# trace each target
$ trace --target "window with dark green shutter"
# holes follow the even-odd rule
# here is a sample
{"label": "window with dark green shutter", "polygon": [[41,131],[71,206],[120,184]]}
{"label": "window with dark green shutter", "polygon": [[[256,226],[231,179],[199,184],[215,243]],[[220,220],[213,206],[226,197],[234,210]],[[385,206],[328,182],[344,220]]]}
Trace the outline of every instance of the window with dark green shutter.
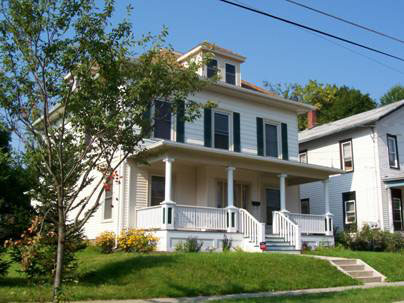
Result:
{"label": "window with dark green shutter", "polygon": [[204,146],[209,147],[213,146],[212,145],[212,113],[211,109],[207,108],[205,108],[204,111]]}
{"label": "window with dark green shutter", "polygon": [[263,140],[264,136],[263,123],[263,119],[258,117],[256,119],[257,138],[257,154],[261,156],[265,155],[264,154],[264,144]]}
{"label": "window with dark green shutter", "polygon": [[241,142],[240,133],[240,114],[235,112],[233,114],[233,140],[234,150],[235,152],[239,152],[241,151],[241,147],[240,140]]}
{"label": "window with dark green shutter", "polygon": [[177,110],[176,125],[176,141],[179,142],[183,143],[185,140],[185,105],[182,101],[182,103],[180,103]]}
{"label": "window with dark green shutter", "polygon": [[171,103],[163,101],[155,101],[154,114],[154,137],[169,140],[171,139],[171,120],[172,116]]}
{"label": "window with dark green shutter", "polygon": [[357,192],[353,191],[352,192],[348,192],[342,193],[343,207],[344,224],[345,228],[350,229],[356,230],[357,226],[357,218],[356,197],[356,193]]}

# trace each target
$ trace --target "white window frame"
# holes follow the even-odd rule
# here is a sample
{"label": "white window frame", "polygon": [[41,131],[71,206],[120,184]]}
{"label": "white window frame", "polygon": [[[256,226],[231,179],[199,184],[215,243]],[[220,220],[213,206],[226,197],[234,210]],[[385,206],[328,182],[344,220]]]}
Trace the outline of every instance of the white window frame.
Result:
{"label": "white window frame", "polygon": [[[176,124],[175,116],[171,111],[171,120],[170,135],[170,139],[166,139],[155,137],[155,104],[153,101],[153,105],[151,107],[151,118],[153,122],[153,126],[152,134],[151,138],[154,140],[168,140],[172,141],[176,140],[176,129],[174,128]],[[156,101],[170,103],[171,105],[171,102],[162,100],[156,100]]]}
{"label": "white window frame", "polygon": [[[103,208],[102,217],[102,222],[104,223],[108,223],[113,222],[113,212],[114,190],[114,183],[112,180],[110,184],[111,186],[111,188],[112,194],[110,198],[111,200],[111,217],[109,218],[105,218],[105,211],[107,196],[107,191],[104,190],[104,198],[103,205],[102,210]],[[108,198],[109,200],[109,197]]]}
{"label": "white window frame", "polygon": [[211,129],[212,129],[211,133],[212,139],[212,144],[213,148],[217,148],[215,146],[215,113],[223,114],[228,116],[229,130],[229,146],[228,150],[230,151],[234,151],[233,134],[233,112],[228,110],[220,109],[215,109],[213,110],[212,111],[212,119],[211,125],[212,125]]}
{"label": "white window frame", "polygon": [[[399,164],[398,151],[397,147],[398,147],[397,141],[397,137],[389,134],[387,134],[387,141],[388,157],[389,167],[392,168],[399,169]],[[393,154],[394,156],[394,160],[395,162],[393,166],[390,162],[390,154]],[[392,144],[394,151],[393,149],[393,153],[390,149],[389,141],[390,141],[394,144]]]}
{"label": "white window frame", "polygon": [[[341,160],[342,170],[346,171],[347,172],[352,172],[354,169],[354,163],[353,150],[353,146],[351,138],[350,140],[342,141],[340,142],[341,152]],[[350,146],[351,156],[352,168],[349,170],[346,169],[345,162],[344,149],[344,145],[346,145],[349,144]]]}
{"label": "white window frame", "polygon": [[282,144],[281,139],[282,141],[281,126],[281,122],[270,120],[264,120],[263,123],[263,143],[264,155],[265,157],[269,157],[271,156],[267,156],[266,137],[266,124],[274,126],[278,127],[277,128],[277,139],[278,159],[282,159],[283,150],[282,149]]}
{"label": "white window frame", "polygon": [[[356,203],[356,200],[346,200],[348,201],[344,201],[345,210],[344,219],[346,225],[355,224],[357,221]],[[355,221],[353,222],[348,222],[347,219],[348,218],[347,214],[354,214],[355,216]],[[354,210],[350,211],[346,210],[348,209],[347,206],[348,203],[353,203],[354,205]]]}
{"label": "white window frame", "polygon": [[[302,151],[304,152],[300,152],[299,155],[299,162],[302,163],[308,163],[308,155],[307,151]],[[303,160],[300,158],[304,157],[305,161],[301,161]]]}

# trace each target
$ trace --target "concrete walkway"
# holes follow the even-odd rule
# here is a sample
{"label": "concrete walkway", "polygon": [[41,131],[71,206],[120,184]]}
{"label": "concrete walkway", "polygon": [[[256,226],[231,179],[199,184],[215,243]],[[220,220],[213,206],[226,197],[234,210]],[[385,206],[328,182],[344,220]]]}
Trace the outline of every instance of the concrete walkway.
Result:
{"label": "concrete walkway", "polygon": [[404,286],[404,281],[400,282],[387,282],[377,283],[355,286],[349,286],[329,288],[325,288],[311,289],[287,291],[268,292],[250,293],[231,294],[227,295],[207,296],[192,297],[170,298],[135,299],[131,300],[103,300],[81,301],[76,301],[73,303],[179,303],[202,302],[232,299],[242,299],[266,297],[285,296],[297,296],[307,294],[314,294],[338,292],[355,289],[365,289],[381,287],[385,287]]}

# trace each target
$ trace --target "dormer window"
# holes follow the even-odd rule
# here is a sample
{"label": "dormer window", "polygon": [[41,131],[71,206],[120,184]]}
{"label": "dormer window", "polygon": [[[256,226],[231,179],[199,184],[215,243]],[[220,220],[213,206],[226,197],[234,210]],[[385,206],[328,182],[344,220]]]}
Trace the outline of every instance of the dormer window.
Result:
{"label": "dormer window", "polygon": [[225,67],[226,71],[226,83],[234,85],[236,84],[236,69],[234,65],[226,63]]}
{"label": "dormer window", "polygon": [[218,71],[217,64],[218,66],[217,60],[213,59],[209,59],[207,63],[207,78],[211,78],[217,75],[217,69]]}

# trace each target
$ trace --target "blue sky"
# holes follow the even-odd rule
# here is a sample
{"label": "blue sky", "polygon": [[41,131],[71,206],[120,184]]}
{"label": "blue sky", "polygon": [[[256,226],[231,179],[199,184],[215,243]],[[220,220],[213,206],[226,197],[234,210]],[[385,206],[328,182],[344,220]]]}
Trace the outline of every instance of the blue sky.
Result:
{"label": "blue sky", "polygon": [[[278,21],[230,6],[216,0],[118,0],[113,22],[120,20],[125,14],[125,6],[130,3],[135,8],[131,17],[137,35],[147,32],[158,33],[164,25],[168,27],[169,33],[168,41],[175,49],[184,52],[200,42],[207,40],[246,56],[247,60],[242,67],[242,78],[261,86],[264,80],[273,83],[305,83],[311,79],[324,83],[350,86],[369,94],[377,100],[394,84],[404,84],[404,63],[384,56],[363,50],[351,45],[346,45],[342,42],[331,42],[306,31]],[[404,2],[395,0],[378,1],[374,0],[349,1],[345,0],[296,0],[296,1],[350,20],[404,40]],[[404,58],[404,44],[381,37],[296,6],[283,0],[240,0],[241,2],[291,20],[335,34]],[[336,43],[378,61],[402,72],[397,72],[339,46]]]}

